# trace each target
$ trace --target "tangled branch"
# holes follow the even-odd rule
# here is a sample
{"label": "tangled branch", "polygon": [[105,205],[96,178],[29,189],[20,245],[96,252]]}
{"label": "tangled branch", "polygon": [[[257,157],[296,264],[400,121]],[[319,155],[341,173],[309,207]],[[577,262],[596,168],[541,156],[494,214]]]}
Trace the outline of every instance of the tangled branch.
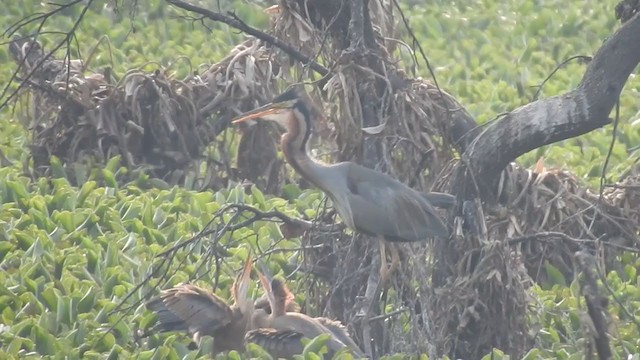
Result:
{"label": "tangled branch", "polygon": [[[195,271],[189,276],[190,281],[205,277],[209,268],[214,268],[213,280],[213,290],[217,289],[220,272],[220,268],[225,258],[229,256],[228,249],[237,246],[240,240],[223,242],[223,238],[228,235],[231,240],[234,231],[247,227],[258,221],[280,222],[305,230],[313,230],[322,233],[334,234],[340,232],[344,229],[344,225],[322,224],[289,216],[278,210],[263,211],[249,205],[237,204],[227,204],[218,210],[207,224],[193,237],[178,243],[155,255],[156,261],[142,281],[135,286],[116,306],[110,313],[123,312],[118,320],[107,330],[103,336],[110,332],[144,300],[149,298],[159,288],[164,288],[171,277],[184,268],[187,259],[194,257],[198,259],[195,263]],[[146,288],[142,296],[130,305],[124,307],[142,288]],[[278,249],[278,251],[297,251],[313,249],[315,247],[304,247],[291,249]],[[255,252],[264,256],[274,252],[274,248]],[[175,261],[181,253],[183,259]],[[274,247],[277,241],[270,246]],[[153,280],[154,284],[149,286]]]}
{"label": "tangled branch", "polygon": [[588,327],[592,332],[592,337],[600,360],[608,360],[612,358],[612,355],[607,332],[608,327],[607,314],[608,299],[599,293],[595,275],[594,277],[591,269],[596,260],[586,252],[581,251],[576,253],[577,264],[583,275],[582,290],[587,306],[588,312],[591,322]]}
{"label": "tangled branch", "polygon": [[[71,65],[70,50],[69,50],[71,39],[75,36],[75,32],[82,21],[86,13],[91,7],[93,0],[88,0],[70,30],[64,34],[64,39],[58,42],[49,52],[39,59],[36,64],[28,64],[31,66],[25,67],[27,61],[34,52],[35,47],[29,42],[25,42],[30,45],[25,49],[21,49],[24,53],[21,61],[0,94],[0,99],[4,99],[0,103],[0,111],[9,104],[21,90],[29,84],[29,80],[41,69],[42,65],[50,59],[53,55],[56,52],[66,44],[67,46],[67,53],[66,60],[68,72],[70,72]],[[51,11],[22,19],[12,25],[3,32],[3,36],[11,37],[22,28],[34,22],[41,20],[33,39],[34,44],[37,38],[48,19],[67,8],[71,7],[83,1],[81,0],[75,0],[63,5],[58,5],[58,7]],[[26,69],[29,72],[22,78],[17,87],[7,97],[7,92],[18,78],[18,74]],[[16,40],[22,40],[21,37]],[[16,41],[15,38],[12,42]]]}
{"label": "tangled branch", "polygon": [[233,13],[230,13],[230,16],[226,16],[181,0],[165,0],[169,3],[179,8],[202,15],[214,21],[221,22],[244,32],[279,48],[296,60],[304,64],[308,64],[309,67],[323,76],[329,74],[329,70],[312,59],[302,54],[290,45],[277,38],[249,26]]}

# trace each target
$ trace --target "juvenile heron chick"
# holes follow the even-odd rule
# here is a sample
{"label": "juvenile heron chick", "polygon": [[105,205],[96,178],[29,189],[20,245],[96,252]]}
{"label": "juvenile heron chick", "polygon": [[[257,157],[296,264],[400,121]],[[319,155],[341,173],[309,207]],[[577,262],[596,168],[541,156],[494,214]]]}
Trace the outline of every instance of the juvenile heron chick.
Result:
{"label": "juvenile heron chick", "polygon": [[158,322],[153,330],[161,332],[178,331],[186,332],[192,335],[194,342],[199,343],[202,336],[210,336],[214,338],[212,352],[214,356],[218,353],[233,350],[243,352],[245,348],[245,336],[250,326],[254,308],[253,301],[247,300],[247,295],[252,267],[252,260],[248,257],[241,272],[237,277],[233,285],[232,291],[233,304],[229,305],[214,293],[191,284],[184,284],[162,291],[160,296],[149,301],[145,306],[158,315]]}
{"label": "juvenile heron chick", "polygon": [[272,310],[270,314],[261,309],[255,311],[252,320],[254,330],[249,331],[246,336],[248,342],[252,342],[260,345],[274,356],[280,358],[291,358],[295,355],[303,352],[303,346],[300,340],[304,338],[312,339],[323,334],[331,335],[326,344],[330,357],[338,351],[344,348],[349,348],[356,357],[363,357],[362,352],[349,336],[344,327],[338,322],[323,318],[314,318],[302,313],[286,312],[287,300],[291,294],[284,282],[277,278],[270,280],[265,277],[262,273],[258,272],[260,280]]}

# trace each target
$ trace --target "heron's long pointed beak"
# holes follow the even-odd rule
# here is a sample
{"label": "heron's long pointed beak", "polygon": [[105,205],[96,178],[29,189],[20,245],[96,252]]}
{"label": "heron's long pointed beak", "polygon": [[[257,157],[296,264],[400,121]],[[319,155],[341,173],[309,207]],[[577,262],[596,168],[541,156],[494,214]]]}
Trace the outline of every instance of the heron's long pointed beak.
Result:
{"label": "heron's long pointed beak", "polygon": [[232,124],[237,124],[248,121],[248,120],[260,118],[267,115],[275,113],[283,109],[278,103],[268,103],[258,108],[248,112],[241,114],[232,120]]}
{"label": "heron's long pointed beak", "polygon": [[260,269],[259,271],[264,275],[269,282],[270,283],[273,277],[270,272],[269,268],[268,267],[261,259],[257,260],[257,264]]}
{"label": "heron's long pointed beak", "polygon": [[276,14],[281,12],[281,9],[279,5],[274,5],[264,9],[263,12],[269,14]]}
{"label": "heron's long pointed beak", "polygon": [[237,288],[236,301],[242,301],[246,300],[250,281],[250,276],[252,268],[252,264],[251,255],[249,254],[246,260],[241,274],[239,278]]}
{"label": "heron's long pointed beak", "polygon": [[271,290],[270,280],[259,271],[257,272],[262,285],[265,291],[266,292],[270,292]]}
{"label": "heron's long pointed beak", "polygon": [[271,307],[272,311],[275,305],[275,298],[272,290],[271,283],[271,279],[266,277],[261,271],[257,271],[259,278],[265,294],[269,303]]}

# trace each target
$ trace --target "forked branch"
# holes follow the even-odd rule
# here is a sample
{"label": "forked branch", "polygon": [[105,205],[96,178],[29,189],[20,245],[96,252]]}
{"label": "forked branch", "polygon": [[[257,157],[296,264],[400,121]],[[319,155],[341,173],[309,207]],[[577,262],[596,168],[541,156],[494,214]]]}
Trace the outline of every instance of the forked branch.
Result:
{"label": "forked branch", "polygon": [[533,102],[508,113],[488,126],[477,136],[464,155],[481,187],[480,195],[489,198],[493,192],[494,186],[506,165],[521,155],[542,146],[587,133],[610,123],[608,116],[616,102],[629,76],[640,60],[640,16],[635,16],[608,38],[594,56],[585,73],[580,84],[574,89],[564,94]]}

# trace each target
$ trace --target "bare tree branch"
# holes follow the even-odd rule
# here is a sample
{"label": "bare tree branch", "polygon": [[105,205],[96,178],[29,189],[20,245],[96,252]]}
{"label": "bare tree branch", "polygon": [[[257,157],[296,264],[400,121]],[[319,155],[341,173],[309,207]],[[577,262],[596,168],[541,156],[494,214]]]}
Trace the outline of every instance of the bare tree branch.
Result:
{"label": "bare tree branch", "polygon": [[602,241],[602,239],[577,239],[563,233],[550,231],[548,232],[542,232],[514,237],[506,239],[505,242],[510,245],[515,245],[531,241],[537,241],[545,243],[552,243],[556,240],[559,240],[573,243],[579,245],[591,244],[593,245],[597,244],[606,246],[617,249],[636,253],[640,253],[640,249],[635,248],[618,244],[612,241]]}
{"label": "bare tree branch", "polygon": [[181,0],[165,0],[169,3],[179,8],[202,15],[214,21],[221,22],[244,32],[270,44],[272,44],[285,52],[296,60],[304,64],[308,64],[310,68],[324,76],[328,74],[329,70],[310,58],[302,54],[294,48],[281,40],[256,29],[249,26],[234,15],[226,16]]}
{"label": "bare tree branch", "polygon": [[[470,146],[465,155],[483,190],[492,190],[501,172],[507,164],[521,155],[538,147],[587,133],[610,123],[608,116],[621,92],[631,72],[640,61],[640,17],[635,16],[610,37],[596,53],[577,88],[564,94],[533,102],[515,110],[486,127]],[[481,197],[489,198],[493,191],[481,191]]]}

